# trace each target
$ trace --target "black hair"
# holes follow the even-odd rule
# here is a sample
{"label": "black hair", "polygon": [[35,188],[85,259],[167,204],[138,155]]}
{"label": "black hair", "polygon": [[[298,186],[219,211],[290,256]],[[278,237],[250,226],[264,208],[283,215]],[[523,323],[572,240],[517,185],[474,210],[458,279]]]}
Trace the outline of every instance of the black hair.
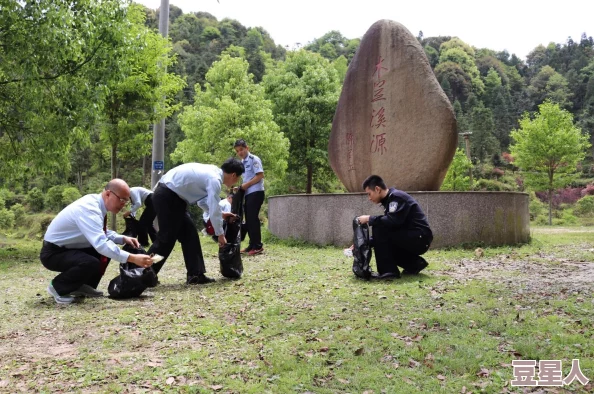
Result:
{"label": "black hair", "polygon": [[247,144],[245,140],[243,139],[237,139],[234,144],[234,148],[239,146],[247,148]]}
{"label": "black hair", "polygon": [[227,159],[221,166],[221,170],[222,169],[224,173],[230,174],[235,173],[238,177],[242,175],[244,173],[245,169],[243,163],[237,159],[232,157],[232,158]]}
{"label": "black hair", "polygon": [[362,185],[364,191],[367,188],[374,190],[376,186],[379,186],[381,190],[386,190],[387,188],[385,183],[381,177],[377,175],[371,175],[365,179]]}

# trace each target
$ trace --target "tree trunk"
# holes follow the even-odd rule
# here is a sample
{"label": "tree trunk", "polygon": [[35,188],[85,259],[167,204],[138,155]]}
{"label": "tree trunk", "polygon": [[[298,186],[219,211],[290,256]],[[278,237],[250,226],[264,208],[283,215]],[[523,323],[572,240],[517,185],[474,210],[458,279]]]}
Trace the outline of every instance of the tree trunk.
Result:
{"label": "tree trunk", "polygon": [[[117,148],[116,144],[112,144],[111,151],[111,179],[113,179],[117,178]],[[116,231],[116,214],[112,213],[111,212],[110,219],[110,229]]]}
{"label": "tree trunk", "polygon": [[307,166],[307,179],[306,194],[312,194],[313,174],[313,165],[310,163],[308,163]]}
{"label": "tree trunk", "polygon": [[552,194],[553,190],[551,189],[548,190],[549,208],[549,225],[552,225]]}
{"label": "tree trunk", "polygon": [[142,164],[142,170],[143,168],[142,177],[142,186],[146,185],[146,162],[147,156],[145,155],[143,155]]}

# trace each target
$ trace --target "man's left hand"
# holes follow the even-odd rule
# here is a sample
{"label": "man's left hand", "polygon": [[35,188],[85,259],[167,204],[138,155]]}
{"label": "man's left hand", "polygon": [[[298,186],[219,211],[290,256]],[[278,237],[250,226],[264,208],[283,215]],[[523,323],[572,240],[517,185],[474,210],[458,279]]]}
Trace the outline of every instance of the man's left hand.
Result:
{"label": "man's left hand", "polygon": [[360,225],[361,224],[367,224],[369,221],[370,215],[363,215],[358,217]]}
{"label": "man's left hand", "polygon": [[139,248],[140,246],[140,245],[137,239],[125,236],[124,235],[123,241],[124,239],[124,243],[129,245],[135,248]]}
{"label": "man's left hand", "polygon": [[238,219],[238,215],[232,213],[226,212],[222,212],[223,220],[229,221],[227,222],[232,223],[237,219]]}

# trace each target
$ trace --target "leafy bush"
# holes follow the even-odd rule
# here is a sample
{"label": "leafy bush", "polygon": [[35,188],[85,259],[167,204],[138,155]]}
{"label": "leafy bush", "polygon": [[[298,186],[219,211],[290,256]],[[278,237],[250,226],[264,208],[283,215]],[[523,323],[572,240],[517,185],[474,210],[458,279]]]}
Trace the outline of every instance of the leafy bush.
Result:
{"label": "leafy bush", "polygon": [[0,208],[0,229],[10,229],[14,226],[15,216],[13,212],[5,208]]}
{"label": "leafy bush", "polygon": [[[548,210],[548,206],[537,198],[534,192],[531,191],[529,201],[529,211],[531,220],[536,220],[539,216],[543,215],[547,216]],[[547,221],[548,224],[548,218]]]}
{"label": "leafy bush", "polygon": [[66,206],[80,198],[81,196],[80,192],[79,192],[78,188],[74,187],[67,187],[63,190],[62,195],[62,203],[65,207]]}
{"label": "leafy bush", "polygon": [[[562,204],[566,204],[571,205],[575,204],[582,196],[582,188],[569,188],[559,189],[553,192],[552,199],[552,205],[554,209],[559,209]],[[548,192],[544,191],[537,191],[536,196],[542,201],[548,203]]]}
{"label": "leafy bush", "polygon": [[43,210],[44,206],[44,196],[42,191],[36,187],[32,188],[27,194],[26,201],[28,205],[30,211],[35,212],[39,212]]}
{"label": "leafy bush", "polygon": [[24,218],[25,214],[25,210],[22,204],[18,203],[13,205],[10,209],[13,213],[14,215],[15,224],[20,225],[21,220]]}
{"label": "leafy bush", "polygon": [[589,184],[581,191],[581,195],[582,197],[587,196],[594,195],[594,184]]}
{"label": "leafy bush", "polygon": [[574,211],[575,214],[581,217],[594,217],[594,195],[588,195],[577,201]]}
{"label": "leafy bush", "polygon": [[0,209],[5,208],[5,201],[2,195],[0,193]]}
{"label": "leafy bush", "polygon": [[568,209],[560,212],[560,218],[554,218],[553,221],[553,225],[574,225],[578,223],[578,219],[574,214],[573,216],[572,210]]}
{"label": "leafy bush", "polygon": [[495,180],[485,179],[481,179],[476,182],[475,190],[488,191],[514,191],[514,187]]}
{"label": "leafy bush", "polygon": [[63,203],[62,192],[64,191],[65,185],[57,185],[48,189],[45,198],[45,206],[53,211],[59,211],[64,207]]}
{"label": "leafy bush", "polygon": [[472,168],[472,163],[467,157],[461,149],[457,149],[452,162],[449,168],[440,190],[451,191],[465,191],[470,190],[472,186],[470,181],[469,172]]}

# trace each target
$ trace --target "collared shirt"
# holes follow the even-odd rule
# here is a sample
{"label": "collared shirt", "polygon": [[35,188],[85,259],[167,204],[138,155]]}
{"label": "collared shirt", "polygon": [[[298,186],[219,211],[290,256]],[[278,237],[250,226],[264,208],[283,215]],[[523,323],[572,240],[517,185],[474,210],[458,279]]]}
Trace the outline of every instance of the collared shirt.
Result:
{"label": "collared shirt", "polygon": [[153,193],[152,191],[142,187],[131,187],[130,190],[130,198],[132,205],[130,209],[131,217],[135,217],[137,211],[144,203],[146,199],[149,195]]}
{"label": "collared shirt", "polygon": [[[223,213],[227,212],[231,212],[231,204],[226,198],[220,200],[219,205],[221,208],[221,212]],[[209,216],[208,212],[205,211],[203,214],[203,219],[205,222],[209,220]]]}
{"label": "collared shirt", "polygon": [[[260,158],[248,152],[248,155],[242,162],[245,168],[245,171],[243,175],[243,181],[244,183],[248,182],[255,177],[259,173],[264,173]],[[258,191],[263,191],[264,189],[263,179],[255,184],[251,185],[246,191],[245,195]]]}
{"label": "collared shirt", "polygon": [[389,188],[386,196],[380,203],[384,209],[384,215],[376,216],[370,216],[369,221],[369,225],[373,227],[381,227],[394,230],[400,229],[419,230],[428,236],[433,235],[426,216],[415,199],[406,192],[393,188]]}
{"label": "collared shirt", "polygon": [[44,237],[45,241],[70,249],[80,249],[92,247],[100,254],[122,263],[128,261],[129,253],[120,249],[115,243],[123,244],[123,236],[111,230],[103,231],[103,224],[107,211],[101,194],[90,194],[80,198],[63,209],[52,221],[48,227]]}
{"label": "collared shirt", "polygon": [[214,165],[209,165],[197,163],[187,163],[171,169],[158,181],[166,186],[189,204],[193,204],[197,203],[199,207],[209,214],[216,236],[223,234],[223,223],[221,210],[219,204],[221,191],[223,180],[223,171]]}

